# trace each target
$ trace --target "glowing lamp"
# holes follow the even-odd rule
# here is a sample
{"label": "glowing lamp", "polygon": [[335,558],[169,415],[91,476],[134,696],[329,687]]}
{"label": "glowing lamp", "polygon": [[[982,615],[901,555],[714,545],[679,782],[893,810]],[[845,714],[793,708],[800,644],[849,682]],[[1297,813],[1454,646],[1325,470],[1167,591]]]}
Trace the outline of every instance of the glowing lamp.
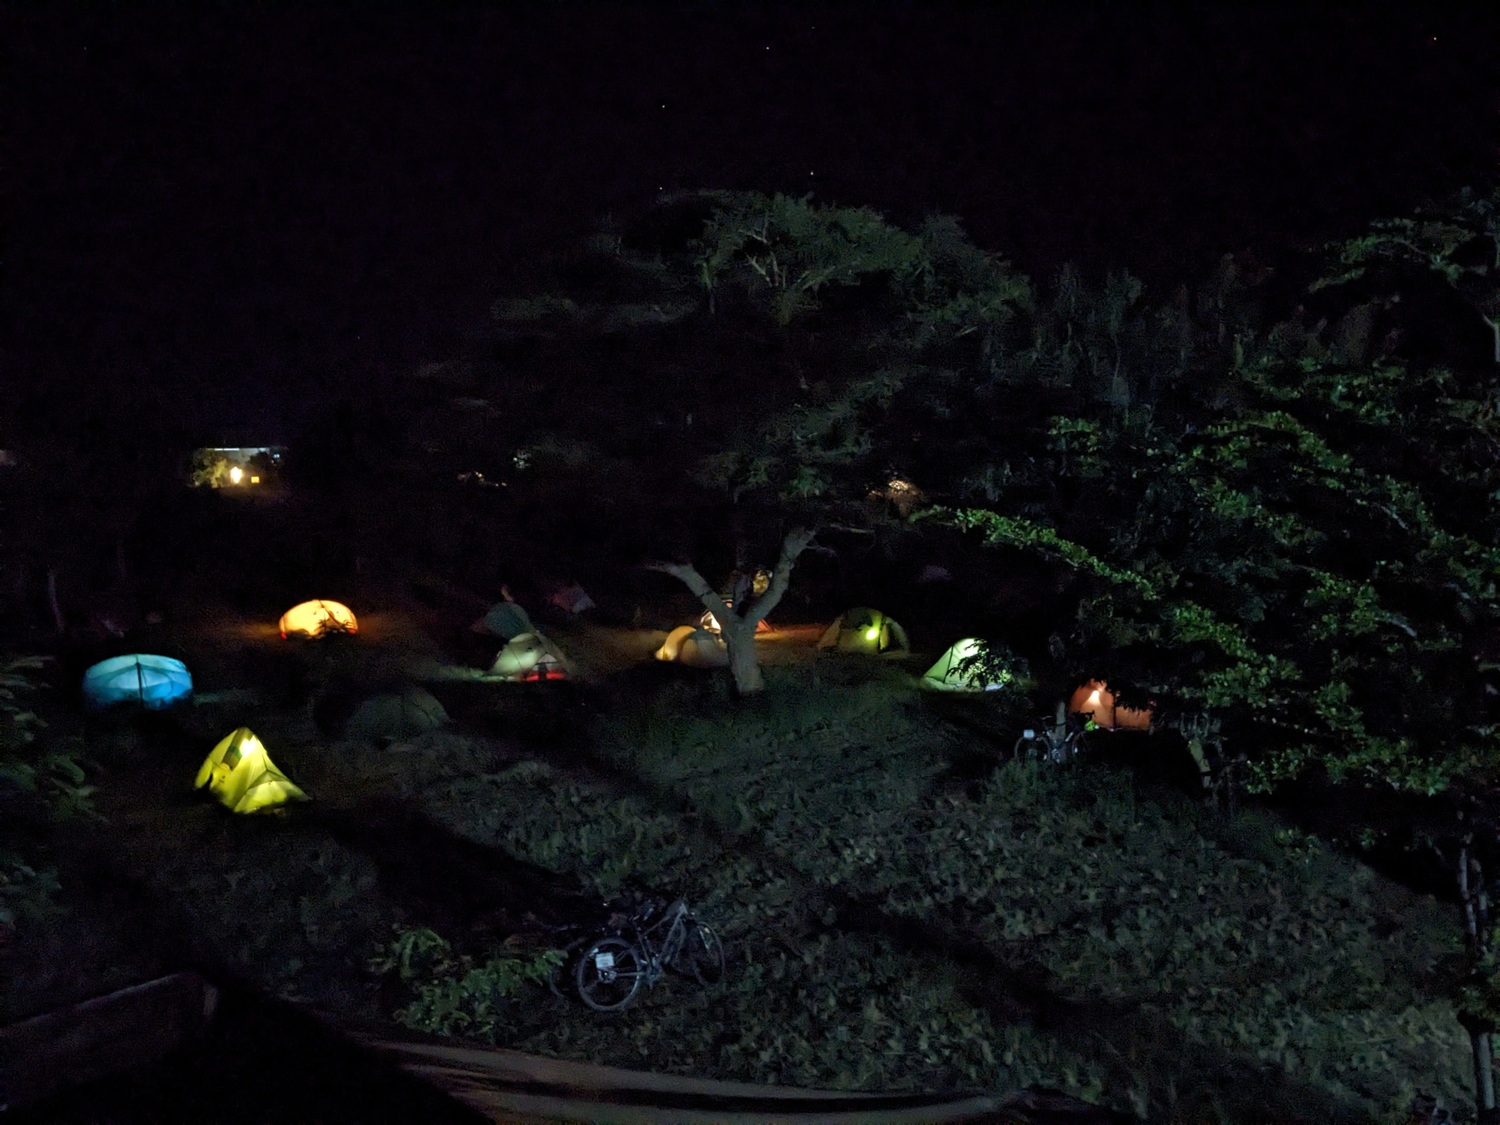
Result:
{"label": "glowing lamp", "polygon": [[232,483],[236,485],[240,484],[244,475],[242,468],[235,466],[229,470],[229,476]]}

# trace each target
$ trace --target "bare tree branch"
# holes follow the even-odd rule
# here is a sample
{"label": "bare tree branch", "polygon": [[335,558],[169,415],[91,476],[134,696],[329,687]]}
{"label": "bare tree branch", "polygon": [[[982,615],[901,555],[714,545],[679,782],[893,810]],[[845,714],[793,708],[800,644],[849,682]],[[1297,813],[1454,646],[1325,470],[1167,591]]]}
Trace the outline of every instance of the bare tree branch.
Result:
{"label": "bare tree branch", "polygon": [[725,604],[723,599],[690,563],[652,562],[645,564],[645,569],[666,573],[682,581],[706,609],[718,616],[725,612]]}
{"label": "bare tree branch", "polygon": [[765,593],[750,601],[745,607],[744,616],[754,616],[756,620],[764,619],[779,603],[786,592],[794,565],[801,554],[811,546],[818,530],[814,528],[795,528],[785,535],[778,561],[773,572],[771,582]]}

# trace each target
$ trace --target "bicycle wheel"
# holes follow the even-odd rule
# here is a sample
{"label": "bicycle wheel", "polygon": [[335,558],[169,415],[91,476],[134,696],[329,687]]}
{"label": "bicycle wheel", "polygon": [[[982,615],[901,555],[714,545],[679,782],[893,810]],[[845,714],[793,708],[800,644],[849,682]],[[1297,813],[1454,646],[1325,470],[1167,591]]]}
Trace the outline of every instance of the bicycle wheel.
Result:
{"label": "bicycle wheel", "polygon": [[559,998],[566,1000],[572,998],[565,990],[564,981],[574,973],[577,956],[587,943],[589,939],[580,939],[569,943],[559,950],[563,955],[562,961],[552,966],[548,975],[547,982],[550,991]]}
{"label": "bicycle wheel", "polygon": [[596,941],[583,952],[574,970],[574,978],[579,996],[587,1006],[599,1011],[621,1010],[635,998],[640,988],[643,974],[642,958],[634,945],[620,937],[610,936]]}
{"label": "bicycle wheel", "polygon": [[715,931],[707,924],[695,920],[688,923],[682,947],[672,960],[672,966],[677,972],[694,977],[701,985],[710,986],[716,984],[722,979],[725,969],[725,957],[721,941]]}
{"label": "bicycle wheel", "polygon": [[1021,738],[1016,745],[1014,755],[1015,760],[1031,762],[1040,762],[1049,760],[1051,748],[1045,740],[1036,737],[1028,738]]}

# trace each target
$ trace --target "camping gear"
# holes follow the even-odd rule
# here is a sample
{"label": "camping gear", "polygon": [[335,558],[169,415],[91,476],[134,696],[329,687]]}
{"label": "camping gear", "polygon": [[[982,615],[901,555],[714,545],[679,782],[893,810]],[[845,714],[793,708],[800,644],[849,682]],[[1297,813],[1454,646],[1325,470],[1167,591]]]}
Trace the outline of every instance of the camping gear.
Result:
{"label": "camping gear", "polygon": [[298,635],[314,638],[329,635],[358,633],[356,617],[347,607],[337,601],[313,600],[301,603],[288,610],[281,618],[279,624],[280,634],[285,638]]}
{"label": "camping gear", "polygon": [[83,692],[88,706],[100,709],[128,702],[138,703],[150,710],[163,709],[190,696],[193,690],[191,676],[182,661],[158,655],[132,654],[107,659],[88,668],[83,677]]}
{"label": "camping gear", "polygon": [[481,618],[471,626],[471,631],[491,634],[508,642],[526,634],[534,634],[535,630],[526,611],[518,604],[508,599],[493,604]]}
{"label": "camping gear", "polygon": [[239,727],[219,742],[204,761],[195,780],[195,788],[207,787],[231,812],[250,813],[273,809],[287,802],[310,800],[308,796],[274,765],[264,745],[248,727]]}
{"label": "camping gear", "polygon": [[579,585],[575,583],[555,589],[548,598],[549,604],[571,615],[577,615],[596,606],[592,598]]}
{"label": "camping gear", "polygon": [[[721,625],[713,612],[705,610],[700,619],[699,628],[716,635],[721,634]],[[765,619],[759,619],[756,625],[756,634],[762,634],[771,633],[773,629]],[[732,603],[726,600],[726,607],[732,606]]]}
{"label": "camping gear", "polygon": [[340,682],[330,686],[313,707],[313,717],[320,730],[331,737],[380,741],[413,737],[446,724],[450,719],[442,704],[429,692],[419,685],[395,683],[373,688]]}
{"label": "camping gear", "polygon": [[962,668],[963,662],[978,655],[981,642],[976,638],[964,638],[951,646],[924,674],[920,682],[923,687],[935,690],[973,692],[997,690],[1004,686],[1004,681],[999,679],[987,679],[978,668]]}
{"label": "camping gear", "polygon": [[905,630],[895,621],[879,611],[868,607],[857,607],[848,610],[830,625],[818,642],[817,648],[870,655],[907,655],[911,651]]}
{"label": "camping gear", "polygon": [[489,672],[491,676],[505,677],[520,682],[556,680],[566,679],[569,673],[566,659],[554,645],[539,633],[527,632],[514,637],[498,654]]}
{"label": "camping gear", "polygon": [[705,629],[689,625],[674,628],[654,655],[657,660],[677,663],[696,668],[712,668],[727,667],[729,663],[727,647],[722,639]]}
{"label": "camping gear", "polygon": [[1109,691],[1106,682],[1092,679],[1077,688],[1071,695],[1068,705],[1069,712],[1090,715],[1097,726],[1113,730],[1149,730],[1152,719],[1152,708],[1130,708],[1116,705],[1114,694]]}

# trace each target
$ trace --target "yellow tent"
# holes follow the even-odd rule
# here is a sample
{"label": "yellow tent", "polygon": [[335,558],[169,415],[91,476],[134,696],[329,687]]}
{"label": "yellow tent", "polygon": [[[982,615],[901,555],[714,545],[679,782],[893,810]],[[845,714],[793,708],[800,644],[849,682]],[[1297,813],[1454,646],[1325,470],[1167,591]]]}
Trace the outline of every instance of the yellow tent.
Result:
{"label": "yellow tent", "polygon": [[336,601],[315,600],[302,603],[288,610],[280,619],[279,628],[283,638],[299,633],[311,637],[317,637],[327,634],[352,634],[358,632],[357,619],[347,607]]}
{"label": "yellow tent", "polygon": [[729,659],[726,644],[719,636],[706,630],[685,624],[672,630],[655,654],[657,660],[674,662],[697,668],[711,668],[728,667]]}
{"label": "yellow tent", "polygon": [[311,799],[275,766],[258,737],[246,727],[240,727],[220,741],[207,757],[197,775],[194,787],[201,788],[207,785],[223,804],[233,812],[248,813],[270,809],[285,803]]}

